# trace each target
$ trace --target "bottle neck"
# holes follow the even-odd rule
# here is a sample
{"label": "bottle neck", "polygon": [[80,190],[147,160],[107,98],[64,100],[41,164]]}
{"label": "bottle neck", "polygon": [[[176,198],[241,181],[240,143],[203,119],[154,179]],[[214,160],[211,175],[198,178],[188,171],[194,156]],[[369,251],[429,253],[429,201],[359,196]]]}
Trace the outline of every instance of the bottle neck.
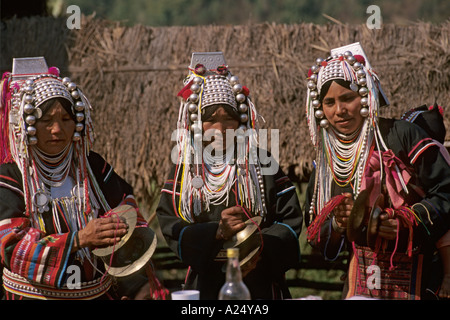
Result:
{"label": "bottle neck", "polygon": [[242,274],[240,269],[239,260],[237,257],[231,257],[233,258],[228,258],[228,261],[226,275],[226,281],[229,282],[237,282],[242,281]]}

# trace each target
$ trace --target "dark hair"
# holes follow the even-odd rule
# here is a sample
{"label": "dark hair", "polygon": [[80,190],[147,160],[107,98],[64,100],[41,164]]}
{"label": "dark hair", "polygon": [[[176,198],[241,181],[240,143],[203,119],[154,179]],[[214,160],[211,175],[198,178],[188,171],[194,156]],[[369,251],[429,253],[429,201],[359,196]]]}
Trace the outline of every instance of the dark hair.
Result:
{"label": "dark hair", "polygon": [[236,120],[239,121],[239,115],[237,111],[233,108],[230,106],[226,104],[216,104],[218,105],[214,105],[207,107],[202,110],[202,121],[208,121],[216,111],[219,107],[223,107],[226,112]]}
{"label": "dark hair", "polygon": [[75,115],[72,109],[72,103],[68,100],[64,98],[58,97],[54,98],[52,98],[42,103],[39,107],[42,111],[42,115],[43,115],[50,110],[57,101],[59,101],[65,110],[71,117],[75,122]]}
{"label": "dark hair", "polygon": [[322,102],[330,87],[333,81],[340,85],[348,89],[353,91],[350,87],[351,83],[352,82],[341,79],[334,79],[326,82],[322,85],[321,90],[319,97],[319,101]]}

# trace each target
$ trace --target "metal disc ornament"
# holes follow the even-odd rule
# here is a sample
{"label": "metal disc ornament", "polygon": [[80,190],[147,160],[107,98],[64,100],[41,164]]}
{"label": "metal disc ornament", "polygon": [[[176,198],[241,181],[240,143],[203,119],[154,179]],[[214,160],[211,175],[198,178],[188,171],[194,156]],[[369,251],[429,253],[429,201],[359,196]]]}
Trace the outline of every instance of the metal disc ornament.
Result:
{"label": "metal disc ornament", "polygon": [[33,195],[33,199],[32,200],[34,205],[38,208],[38,212],[41,213],[42,213],[45,211],[49,210],[48,204],[50,201],[50,197],[44,190],[40,189]]}
{"label": "metal disc ornament", "polygon": [[199,189],[203,187],[204,183],[202,177],[200,175],[196,175],[192,180],[192,186],[197,189]]}

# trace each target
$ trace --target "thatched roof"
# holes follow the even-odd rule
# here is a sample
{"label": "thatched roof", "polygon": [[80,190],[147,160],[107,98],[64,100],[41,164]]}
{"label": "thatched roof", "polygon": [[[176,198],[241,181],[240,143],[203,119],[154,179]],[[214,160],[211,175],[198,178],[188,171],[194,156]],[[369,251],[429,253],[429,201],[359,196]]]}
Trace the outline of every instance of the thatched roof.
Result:
{"label": "thatched roof", "polygon": [[[248,87],[259,111],[266,121],[264,128],[280,129],[280,164],[286,170],[300,178],[308,174],[312,162],[313,152],[305,120],[306,73],[317,57],[327,57],[331,48],[359,41],[363,45],[372,65],[380,76],[383,87],[391,103],[390,107],[382,110],[381,115],[397,117],[411,107],[437,102],[444,105],[450,100],[450,21],[439,25],[420,22],[406,26],[384,24],[381,30],[369,30],[366,25],[256,24],[233,26],[159,27],[140,26],[124,27],[116,23],[84,16],[80,30],[67,30],[65,19],[43,18],[15,19],[5,22],[2,32],[0,65],[3,71],[11,69],[12,57],[45,55],[49,65],[59,66],[63,76],[68,75],[81,86],[95,108],[93,115],[96,132],[95,150],[101,154],[132,184],[139,199],[148,201],[164,182],[170,166],[170,152],[174,145],[170,136],[176,126],[179,104],[176,94],[182,87],[182,80],[186,75],[192,51],[222,51],[232,72]],[[448,106],[445,112],[447,128],[450,109]]]}

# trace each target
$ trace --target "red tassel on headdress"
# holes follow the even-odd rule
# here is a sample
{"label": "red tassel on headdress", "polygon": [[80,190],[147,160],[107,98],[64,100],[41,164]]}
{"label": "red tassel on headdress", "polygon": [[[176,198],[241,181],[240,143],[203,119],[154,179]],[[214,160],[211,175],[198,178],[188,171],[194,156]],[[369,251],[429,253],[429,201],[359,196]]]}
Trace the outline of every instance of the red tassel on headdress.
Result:
{"label": "red tassel on headdress", "polygon": [[355,58],[357,62],[359,62],[363,65],[365,65],[365,58],[361,55],[354,55],[354,59]]}
{"label": "red tassel on headdress", "polygon": [[242,92],[245,96],[249,96],[250,93],[249,89],[245,86],[242,87]]}
{"label": "red tassel on headdress", "polygon": [[14,162],[10,151],[9,138],[9,117],[10,107],[11,93],[9,90],[9,86],[11,78],[11,73],[7,72],[3,74],[0,87],[1,91],[0,96],[0,164]]}
{"label": "red tassel on headdress", "polygon": [[181,97],[185,100],[187,100],[192,93],[192,90],[191,92],[190,88],[193,83],[193,80],[191,80],[182,90],[181,89],[177,95],[177,96]]}
{"label": "red tassel on headdress", "polygon": [[50,67],[48,71],[48,73],[53,75],[58,76],[60,75],[60,71],[59,68],[55,67]]}

